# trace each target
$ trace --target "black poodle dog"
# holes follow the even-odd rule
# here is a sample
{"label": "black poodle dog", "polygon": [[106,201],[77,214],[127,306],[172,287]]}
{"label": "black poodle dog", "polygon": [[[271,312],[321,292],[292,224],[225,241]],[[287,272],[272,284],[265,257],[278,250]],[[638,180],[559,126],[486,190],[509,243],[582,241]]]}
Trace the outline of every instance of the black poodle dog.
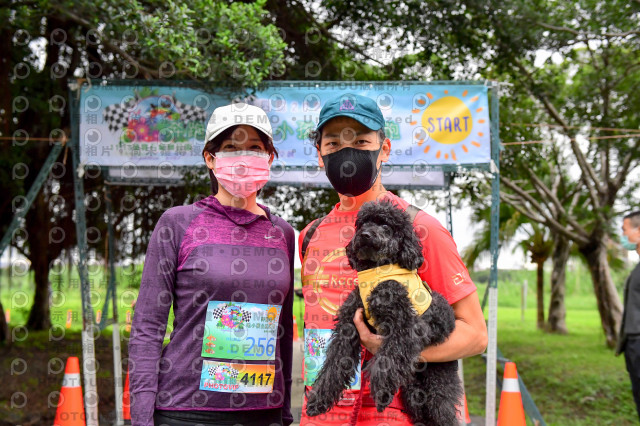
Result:
{"label": "black poodle dog", "polygon": [[[388,201],[364,203],[357,216],[354,236],[345,249],[350,266],[358,272],[359,283],[338,311],[326,359],[307,398],[307,415],[314,416],[327,412],[337,403],[355,376],[355,368],[360,362],[360,339],[352,319],[358,308],[365,308],[365,319],[370,330],[384,337],[379,350],[363,369],[370,383],[370,390],[378,411],[382,412],[390,403],[399,388],[405,409],[414,424],[435,425],[456,425],[457,407],[464,393],[457,373],[458,361],[421,363],[418,356],[424,347],[443,343],[455,328],[455,317],[451,307],[443,296],[429,289],[418,277],[416,271],[424,261],[421,244],[415,232],[408,213]],[[384,279],[384,271],[404,277],[416,276],[410,280]],[[365,283],[361,281],[364,276],[369,277]],[[372,281],[371,276],[380,277]],[[361,295],[365,297],[364,304]]]}

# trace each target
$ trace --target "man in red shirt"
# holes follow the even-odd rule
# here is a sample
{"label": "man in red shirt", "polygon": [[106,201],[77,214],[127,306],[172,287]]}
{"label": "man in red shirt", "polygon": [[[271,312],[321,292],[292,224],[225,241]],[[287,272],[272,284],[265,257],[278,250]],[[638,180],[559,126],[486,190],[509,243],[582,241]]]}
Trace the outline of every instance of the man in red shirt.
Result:
{"label": "man in red shirt", "polygon": [[[357,284],[357,274],[348,264],[345,248],[353,236],[356,216],[363,203],[388,198],[404,210],[409,203],[386,190],[381,182],[380,171],[382,163],[388,161],[391,148],[390,140],[384,136],[384,117],[373,99],[357,95],[344,95],[328,101],[321,111],[317,129],[311,136],[318,151],[319,166],[324,167],[330,182],[339,195],[340,201],[321,222],[308,224],[299,235],[299,242],[305,310],[305,361],[303,366],[306,389],[311,387],[321,366],[336,312]],[[442,294],[452,306],[456,319],[456,327],[448,339],[440,345],[426,348],[421,352],[421,361],[438,362],[455,360],[483,353],[487,344],[487,329],[475,287],[461,258],[451,235],[437,220],[421,210],[414,219],[414,227],[422,243],[425,261],[418,270],[419,276],[434,290]],[[361,366],[357,366],[356,378],[339,402],[327,413],[312,417],[306,415],[306,391],[304,398],[301,425],[345,425],[352,424],[377,426],[384,421],[390,426],[411,424],[398,394],[383,413],[377,412],[367,386],[360,387]],[[363,348],[361,361],[370,359],[380,346],[380,338],[366,328],[361,308],[354,318]],[[304,253],[302,248],[306,233],[315,228]],[[360,395],[360,408],[353,407]]]}

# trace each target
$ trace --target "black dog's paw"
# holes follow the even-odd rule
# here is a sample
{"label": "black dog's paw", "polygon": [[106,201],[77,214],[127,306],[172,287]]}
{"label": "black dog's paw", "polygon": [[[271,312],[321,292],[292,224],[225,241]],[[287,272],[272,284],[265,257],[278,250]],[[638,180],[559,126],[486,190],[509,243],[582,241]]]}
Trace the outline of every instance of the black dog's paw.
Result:
{"label": "black dog's paw", "polygon": [[308,416],[313,417],[327,412],[333,407],[325,399],[321,397],[317,391],[311,389],[309,392],[307,397],[306,412]]}
{"label": "black dog's paw", "polygon": [[317,416],[324,413],[328,411],[328,409],[320,407],[320,404],[316,403],[308,403],[307,405],[306,412],[307,416],[312,417]]}
{"label": "black dog's paw", "polygon": [[394,398],[394,394],[386,390],[379,390],[372,395],[372,396],[376,405],[376,410],[379,412],[383,412],[390,404]]}

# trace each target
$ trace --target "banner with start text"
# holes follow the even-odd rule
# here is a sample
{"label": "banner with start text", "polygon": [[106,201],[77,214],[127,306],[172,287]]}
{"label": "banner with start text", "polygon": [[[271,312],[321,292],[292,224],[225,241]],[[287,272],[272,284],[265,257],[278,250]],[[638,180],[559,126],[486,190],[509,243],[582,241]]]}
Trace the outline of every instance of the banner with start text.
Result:
{"label": "banner with start text", "polygon": [[317,154],[308,133],[316,128],[320,111],[326,101],[337,96],[341,97],[341,108],[347,111],[352,107],[354,93],[376,100],[386,121],[385,132],[391,143],[391,155],[387,164],[419,167],[449,164],[486,164],[490,162],[490,126],[487,87],[483,85],[435,84],[412,82],[323,82],[294,81],[267,83],[249,96],[218,95],[191,87],[152,85],[118,84],[86,85],[80,89],[79,133],[82,165],[148,167],[204,165],[202,154],[206,124],[216,107],[236,102],[250,103],[265,110],[273,130],[275,146],[279,154],[272,167],[300,166],[317,167]]}

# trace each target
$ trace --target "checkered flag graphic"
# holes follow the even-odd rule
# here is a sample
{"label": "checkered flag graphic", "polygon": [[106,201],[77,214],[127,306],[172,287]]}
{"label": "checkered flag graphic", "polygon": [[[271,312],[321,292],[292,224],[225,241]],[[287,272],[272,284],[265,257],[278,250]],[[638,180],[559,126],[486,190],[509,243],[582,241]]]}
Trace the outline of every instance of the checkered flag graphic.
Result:
{"label": "checkered flag graphic", "polygon": [[243,322],[249,322],[251,319],[251,313],[243,310],[242,313],[242,318]]}
{"label": "checkered flag graphic", "polygon": [[307,340],[313,340],[314,336],[317,339],[319,347],[323,349],[325,349],[327,342],[325,338],[317,335],[315,333],[308,336]]}
{"label": "checkered flag graphic", "polygon": [[105,108],[103,114],[104,119],[108,124],[108,128],[111,132],[115,132],[123,128],[128,124],[129,114],[130,110],[136,105],[136,99],[131,99],[123,104],[118,103],[110,105]]}
{"label": "checkered flag graphic", "polygon": [[[228,306],[231,306],[229,304],[225,304],[218,307],[212,311],[212,315],[214,319],[218,319],[221,318],[224,311]],[[249,322],[251,319],[251,312],[243,310],[242,311],[242,321],[245,322]]]}
{"label": "checkered flag graphic", "polygon": [[181,110],[181,121],[186,122],[184,123],[201,121],[203,122],[207,119],[207,115],[206,110],[193,105],[186,104],[176,100],[175,105],[180,112]]}
{"label": "checkered flag graphic", "polygon": [[212,313],[213,318],[217,319],[221,318],[222,314],[224,310],[228,305],[224,304],[226,305],[222,305],[213,310]]}
{"label": "checkered flag graphic", "polygon": [[238,370],[231,368],[230,369],[230,373],[232,378],[237,378],[239,374]]}
{"label": "checkered flag graphic", "polygon": [[[222,371],[223,367],[226,367],[222,366],[218,365],[220,366],[210,366],[208,370],[210,377],[214,377],[215,375],[218,370]],[[228,370],[229,370],[229,375],[230,377],[236,379],[239,374],[238,370],[235,369],[230,367],[226,366]]]}
{"label": "checkered flag graphic", "polygon": [[[103,112],[104,121],[108,123],[108,128],[111,132],[115,132],[127,126],[131,109],[136,105],[137,99],[133,98],[122,104],[118,103],[107,106]],[[204,122],[207,118],[206,110],[193,105],[186,104],[182,102],[175,100],[174,104],[180,112],[180,119],[183,123],[196,122],[200,121]]]}

